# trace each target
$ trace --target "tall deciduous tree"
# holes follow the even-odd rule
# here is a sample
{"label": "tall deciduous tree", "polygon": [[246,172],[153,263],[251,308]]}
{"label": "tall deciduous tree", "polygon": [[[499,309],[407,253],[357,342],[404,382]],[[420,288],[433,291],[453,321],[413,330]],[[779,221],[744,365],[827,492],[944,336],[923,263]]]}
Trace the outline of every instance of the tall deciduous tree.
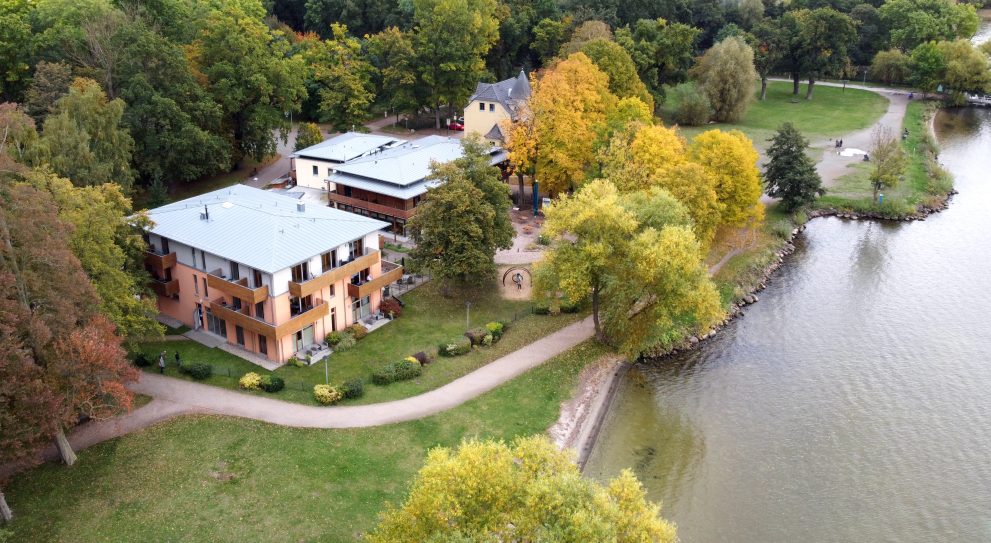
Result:
{"label": "tall deciduous tree", "polygon": [[979,22],[974,5],[968,3],[951,0],[890,0],[883,3],[878,11],[882,22],[889,31],[891,45],[906,50],[911,50],[925,42],[970,37],[976,32]]}
{"label": "tall deciduous tree", "polygon": [[360,40],[348,34],[347,26],[334,23],[331,37],[308,50],[305,56],[308,66],[314,71],[314,79],[319,85],[319,113],[322,121],[329,122],[337,131],[347,131],[362,123],[369,116],[369,109],[375,97],[372,79],[374,68],[362,57]]}
{"label": "tall deciduous tree", "polygon": [[582,180],[585,172],[595,158],[594,153],[607,126],[607,115],[616,105],[616,98],[609,90],[607,76],[600,71],[586,55],[578,52],[547,70],[543,77],[536,82],[530,100],[530,108],[535,119],[536,165],[538,179],[544,187],[553,192],[566,191]]}
{"label": "tall deciduous tree", "polygon": [[946,68],[946,60],[941,49],[935,42],[926,42],[915,48],[910,55],[910,73],[909,82],[925,94],[935,92],[945,76]]}
{"label": "tall deciduous tree", "polygon": [[17,101],[30,80],[30,63],[35,52],[36,38],[32,33],[30,18],[33,6],[29,0],[6,0],[0,4],[0,101]]}
{"label": "tall deciduous tree", "polygon": [[496,269],[494,259],[495,251],[511,247],[514,231],[507,215],[510,202],[507,187],[501,182],[498,170],[490,165],[485,146],[478,137],[464,140],[464,156],[454,161],[432,166],[431,179],[439,183],[437,187],[429,189],[425,199],[409,223],[410,234],[416,245],[410,255],[415,266],[428,271],[442,281],[464,284],[481,284],[491,279]]}
{"label": "tall deciduous tree", "polygon": [[773,70],[778,69],[787,48],[786,40],[779,20],[763,20],[752,29],[749,39],[754,55],[754,67],[761,81],[761,90],[759,99],[762,101],[766,99],[766,93],[768,77]]}
{"label": "tall deciduous tree", "polygon": [[534,37],[530,47],[531,51],[536,55],[541,64],[545,65],[550,63],[551,61],[558,53],[565,40],[568,28],[566,22],[560,20],[548,18],[544,18],[537,23],[533,30]]}
{"label": "tall deciduous tree", "polygon": [[368,37],[364,43],[368,60],[375,68],[373,76],[377,96],[380,102],[386,105],[394,114],[398,122],[400,114],[414,111],[418,104],[417,91],[416,55],[410,34],[393,26]]}
{"label": "tall deciduous tree", "polygon": [[891,50],[881,51],[876,54],[871,64],[870,71],[873,79],[879,80],[887,84],[895,83],[898,84],[903,83],[910,74],[909,57],[897,49],[889,49]]}
{"label": "tall deciduous tree", "polygon": [[894,187],[898,184],[906,166],[906,156],[900,142],[887,127],[879,126],[872,131],[870,152],[871,166],[869,177],[873,191],[873,199],[877,203],[880,191],[886,188]]}
{"label": "tall deciduous tree", "polygon": [[764,176],[767,192],[771,197],[780,198],[785,210],[793,210],[813,202],[816,197],[824,193],[822,182],[813,162],[806,153],[809,143],[791,123],[784,123],[770,140],[771,144],[768,150],[769,162],[764,165],[765,171]]}
{"label": "tall deciduous tree", "polygon": [[628,51],[636,66],[641,79],[655,98],[655,102],[663,102],[664,94],[663,87],[685,81],[687,73],[693,62],[694,49],[701,31],[683,23],[670,23],[662,18],[650,20],[638,20],[632,28],[624,27],[616,31],[616,42]]}
{"label": "tall deciduous tree", "polygon": [[857,35],[854,25],[849,16],[829,8],[820,8],[812,10],[801,10],[795,13],[800,23],[800,38],[801,63],[809,81],[806,99],[812,99],[815,81],[828,75],[840,75],[849,62],[849,51],[855,43]]}
{"label": "tall deciduous tree", "polygon": [[689,151],[692,161],[702,166],[716,181],[716,191],[722,206],[722,224],[741,225],[750,221],[762,221],[764,208],[760,201],[762,191],[760,173],[757,164],[759,158],[751,140],[738,130],[726,132],[719,130],[710,130],[696,136],[689,147]]}
{"label": "tall deciduous tree", "polygon": [[970,40],[960,39],[953,41],[940,42],[938,46],[946,63],[944,83],[950,91],[949,96],[950,102],[955,105],[965,105],[967,100],[966,93],[981,94],[991,91],[991,69],[989,69],[989,59],[984,53],[974,46]]}
{"label": "tall deciduous tree", "polygon": [[749,105],[753,98],[753,85],[757,78],[755,69],[753,52],[743,39],[738,37],[732,37],[719,42],[707,51],[700,59],[697,66],[693,68],[692,75],[706,93],[713,108],[715,121],[730,123],[740,120],[746,112]]}
{"label": "tall deciduous tree", "polygon": [[35,67],[34,75],[25,93],[24,108],[39,124],[52,111],[57,100],[67,93],[73,80],[71,66],[62,62],[49,62],[42,60]]}
{"label": "tall deciduous tree", "polygon": [[72,84],[68,93],[56,102],[55,111],[46,118],[39,142],[39,160],[50,165],[54,171],[81,186],[89,186],[115,182],[126,190],[131,188],[134,174],[130,164],[134,141],[122,124],[125,105],[121,99],[108,100],[106,95],[95,81],[79,77]]}
{"label": "tall deciduous tree", "polygon": [[232,143],[235,159],[239,162],[249,156],[259,160],[275,152],[275,130],[285,141],[289,128],[288,113],[298,110],[305,93],[302,76],[305,70],[302,59],[288,57],[288,46],[281,32],[270,30],[255,14],[236,3],[226,3],[219,7],[210,9],[205,18],[203,26],[189,50],[194,70],[203,79],[210,94],[222,108],[222,132]]}
{"label": "tall deciduous tree", "polygon": [[609,90],[619,98],[638,98],[653,111],[654,102],[653,98],[639,77],[632,59],[624,48],[612,41],[599,38],[585,43],[580,49],[608,77],[609,85]]}
{"label": "tall deciduous tree", "polygon": [[486,74],[484,57],[498,38],[498,22],[495,17],[496,0],[412,0],[414,7],[414,49],[418,56],[417,62],[421,84],[424,88],[426,102],[433,108],[435,115],[435,128],[441,129],[440,108],[445,104],[460,108],[465,103],[477,84]]}
{"label": "tall deciduous tree", "polygon": [[516,438],[512,443],[468,441],[455,451],[445,448],[432,449],[414,481],[409,495],[401,508],[387,510],[377,528],[367,535],[371,543],[395,543],[435,541],[593,541],[674,543],[677,539],[675,527],[659,517],[659,506],[647,501],[644,490],[628,469],[604,486],[582,476],[567,452],[560,451],[544,437]]}

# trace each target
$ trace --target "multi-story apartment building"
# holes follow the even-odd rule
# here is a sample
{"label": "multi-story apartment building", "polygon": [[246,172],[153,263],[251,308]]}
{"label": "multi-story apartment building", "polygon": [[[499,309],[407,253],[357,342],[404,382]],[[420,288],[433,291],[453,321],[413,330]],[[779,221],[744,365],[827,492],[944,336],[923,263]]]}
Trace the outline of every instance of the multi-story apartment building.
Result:
{"label": "multi-story apartment building", "polygon": [[153,209],[147,213],[155,225],[147,231],[146,265],[153,276],[160,312],[197,329],[204,329],[250,351],[277,362],[284,362],[296,353],[322,341],[326,334],[367,318],[377,311],[384,289],[403,276],[401,267],[380,259],[379,234],[387,223],[323,206],[309,205],[268,191],[237,185]]}

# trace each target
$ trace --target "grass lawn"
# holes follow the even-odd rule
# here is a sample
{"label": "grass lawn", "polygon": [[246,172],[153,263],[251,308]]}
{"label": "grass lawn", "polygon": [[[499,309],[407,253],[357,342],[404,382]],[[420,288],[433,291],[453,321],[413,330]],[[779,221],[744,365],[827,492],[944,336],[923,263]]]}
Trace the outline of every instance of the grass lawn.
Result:
{"label": "grass lawn", "polygon": [[[351,404],[373,403],[404,398],[434,389],[578,320],[582,315],[543,316],[531,314],[531,302],[502,299],[495,287],[473,297],[471,308],[471,321],[473,328],[495,320],[511,321],[501,341],[490,347],[476,349],[466,355],[452,358],[436,357],[438,343],[454,341],[465,332],[465,298],[460,296],[442,297],[435,282],[428,282],[402,297],[406,305],[403,316],[364,337],[352,350],[331,355],[328,366],[332,385],[354,377],[364,378],[366,384],[364,397],[345,402]],[[264,375],[265,370],[219,349],[211,349],[191,342],[154,342],[141,345],[140,349],[155,361],[162,350],[168,350],[167,362],[173,363],[172,355],[178,348],[184,362],[207,362],[214,366],[215,372],[206,383],[237,390],[239,377],[250,370]],[[312,385],[325,383],[325,365],[321,362],[301,369],[287,366],[273,372],[286,380],[286,389],[271,396],[284,400],[316,405],[312,397]],[[398,360],[422,350],[435,357],[418,378],[385,386],[377,386],[370,383],[371,371],[387,363]],[[175,367],[168,366],[167,375],[185,378]],[[158,371],[157,365],[152,365],[146,371]]]}
{"label": "grass lawn", "polygon": [[934,170],[934,175],[930,175],[930,161],[934,165],[933,155],[936,151],[935,143],[929,133],[927,108],[932,106],[920,100],[908,104],[903,126],[908,128],[910,136],[901,142],[908,159],[903,180],[897,185],[881,191],[885,196],[883,205],[873,203],[873,191],[869,179],[871,163],[853,163],[848,173],[838,179],[834,187],[816,203],[820,207],[830,207],[861,212],[874,211],[898,215],[914,213],[920,204],[932,204],[934,198],[944,195],[952,188],[952,181],[940,170]]}
{"label": "grass lawn", "polygon": [[57,541],[65,543],[100,541],[212,542],[268,541],[351,542],[375,525],[376,516],[387,502],[399,504],[429,447],[457,445],[462,439],[472,437],[505,439],[544,432],[557,418],[560,403],[570,397],[582,366],[607,352],[598,344],[586,343],[462,406],[425,419],[378,428],[351,430],[314,430],[285,428],[247,420],[212,416],[183,417],[82,451],[72,469],[50,463],[19,476],[4,490],[16,517],[10,526],[12,542]]}
{"label": "grass lawn", "polygon": [[[744,118],[739,123],[729,124],[716,123],[698,127],[681,127],[683,135],[689,139],[704,131],[717,128],[723,130],[739,129],[753,140],[756,147],[762,151],[768,146],[767,141],[778,127],[785,122],[792,122],[811,142],[833,138],[870,126],[886,112],[889,102],[880,95],[869,91],[818,86],[811,101],[804,100],[806,85],[803,84],[798,97],[791,95],[791,82],[770,81],[768,85],[766,101],[755,100],[750,106]],[[755,87],[755,95],[759,95],[759,82]],[[665,115],[665,119],[670,119],[670,115]]]}

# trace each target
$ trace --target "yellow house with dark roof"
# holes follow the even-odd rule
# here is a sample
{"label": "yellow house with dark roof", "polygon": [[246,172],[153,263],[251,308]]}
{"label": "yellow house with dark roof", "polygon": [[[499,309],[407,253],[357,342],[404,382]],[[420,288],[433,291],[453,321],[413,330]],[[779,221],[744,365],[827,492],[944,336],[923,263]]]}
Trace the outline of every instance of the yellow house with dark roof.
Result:
{"label": "yellow house with dark roof", "polygon": [[531,88],[526,74],[522,70],[517,77],[494,83],[478,83],[476,90],[470,98],[464,113],[464,127],[466,133],[474,132],[493,142],[504,143],[504,138],[500,125],[501,121],[515,119],[520,103],[528,99],[531,93]]}

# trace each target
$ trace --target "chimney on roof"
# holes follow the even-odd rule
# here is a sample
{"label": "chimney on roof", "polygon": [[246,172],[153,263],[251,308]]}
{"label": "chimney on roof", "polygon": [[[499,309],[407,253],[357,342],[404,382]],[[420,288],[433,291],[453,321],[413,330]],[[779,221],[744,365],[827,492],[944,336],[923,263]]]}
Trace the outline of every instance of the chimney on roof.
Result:
{"label": "chimney on roof", "polygon": [[302,213],[305,212],[305,203],[303,202],[297,202],[297,203],[296,207],[298,212]]}
{"label": "chimney on roof", "polygon": [[200,219],[205,221],[209,221],[209,213],[208,208],[206,204],[204,204],[204,210],[200,215]]}

